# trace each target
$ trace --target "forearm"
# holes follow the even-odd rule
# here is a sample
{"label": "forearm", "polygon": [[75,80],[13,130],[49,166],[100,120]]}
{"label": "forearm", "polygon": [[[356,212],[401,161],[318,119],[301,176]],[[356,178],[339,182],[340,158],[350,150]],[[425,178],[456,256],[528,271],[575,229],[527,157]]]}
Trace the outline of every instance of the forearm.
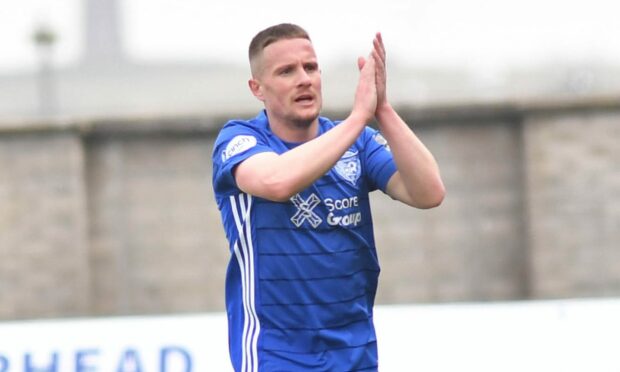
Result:
{"label": "forearm", "polygon": [[388,191],[391,196],[408,204],[420,208],[429,208],[439,205],[443,199],[445,192],[438,166],[432,154],[390,105],[386,103],[377,109],[376,116],[382,134],[386,139],[391,149],[398,171],[395,180]]}
{"label": "forearm", "polygon": [[276,201],[285,201],[297,193],[308,187],[315,181],[327,173],[356,140],[365,126],[367,118],[354,111],[350,116],[337,126],[318,137],[280,155],[273,153],[265,153],[254,155],[240,164],[235,171],[235,177],[238,187],[243,191],[253,195]]}

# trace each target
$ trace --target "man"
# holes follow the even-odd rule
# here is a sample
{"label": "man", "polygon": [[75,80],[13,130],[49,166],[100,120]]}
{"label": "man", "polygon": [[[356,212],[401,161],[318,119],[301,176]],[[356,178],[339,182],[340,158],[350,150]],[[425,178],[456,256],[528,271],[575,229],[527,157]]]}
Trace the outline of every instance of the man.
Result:
{"label": "man", "polygon": [[[213,155],[213,186],[231,250],[231,257],[226,280],[226,298],[229,327],[229,346],[232,363],[236,371],[368,371],[378,369],[376,340],[373,323],[373,308],[379,270],[373,235],[368,193],[379,188],[394,199],[419,208],[431,208],[440,204],[444,196],[444,189],[435,159],[389,104],[386,95],[385,51],[381,35],[377,33],[369,57],[357,59],[360,74],[352,111],[346,119],[338,123],[319,116],[322,104],[320,69],[310,38],[301,27],[290,24],[280,24],[259,32],[250,43],[249,56],[252,76],[249,87],[254,96],[263,102],[265,108],[255,119],[230,121],[222,129],[215,143]],[[381,134],[365,125],[374,118],[378,121]]]}

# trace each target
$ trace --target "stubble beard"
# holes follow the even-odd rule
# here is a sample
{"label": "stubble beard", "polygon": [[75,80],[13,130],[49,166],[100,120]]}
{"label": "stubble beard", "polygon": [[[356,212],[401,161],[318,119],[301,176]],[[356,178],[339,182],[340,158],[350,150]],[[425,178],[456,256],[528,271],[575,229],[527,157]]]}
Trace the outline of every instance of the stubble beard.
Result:
{"label": "stubble beard", "polygon": [[318,115],[315,115],[311,118],[308,117],[304,118],[294,118],[290,121],[294,127],[298,129],[305,129],[309,128],[318,117]]}
{"label": "stubble beard", "polygon": [[295,128],[302,129],[307,129],[316,121],[320,114],[321,106],[319,106],[314,113],[303,115],[296,115],[292,117],[290,121]]}

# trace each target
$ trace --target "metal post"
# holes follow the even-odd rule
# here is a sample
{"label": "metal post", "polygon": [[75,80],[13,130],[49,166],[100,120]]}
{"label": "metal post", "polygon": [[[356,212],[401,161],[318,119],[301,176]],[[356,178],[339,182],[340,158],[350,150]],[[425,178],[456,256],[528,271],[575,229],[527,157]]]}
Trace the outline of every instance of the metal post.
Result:
{"label": "metal post", "polygon": [[56,40],[56,36],[53,30],[49,26],[42,24],[37,27],[33,34],[33,40],[36,46],[39,57],[39,69],[37,82],[38,94],[38,112],[40,116],[49,116],[55,114],[57,109],[57,100],[53,72],[53,52],[54,44]]}

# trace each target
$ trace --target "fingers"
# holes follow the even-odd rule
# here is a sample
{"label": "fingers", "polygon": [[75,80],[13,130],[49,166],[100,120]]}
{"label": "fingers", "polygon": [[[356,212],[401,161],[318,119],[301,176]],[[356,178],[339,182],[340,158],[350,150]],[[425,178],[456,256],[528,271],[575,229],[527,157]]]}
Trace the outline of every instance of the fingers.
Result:
{"label": "fingers", "polygon": [[378,105],[381,106],[386,102],[386,84],[387,80],[386,75],[386,53],[381,33],[376,33],[375,37],[373,40],[373,49],[371,53],[375,62],[375,79],[377,94]]}
{"label": "fingers", "polygon": [[375,56],[376,61],[378,65],[380,64],[385,66],[386,60],[386,52],[381,33],[377,33],[373,41],[373,53],[376,53]]}
{"label": "fingers", "polygon": [[361,113],[370,120],[374,117],[379,104],[383,105],[386,101],[385,50],[381,34],[378,32],[373,40],[373,46],[367,57],[358,57],[357,61],[357,65],[360,72],[358,84],[355,97],[354,110]]}
{"label": "fingers", "polygon": [[377,73],[379,75],[384,75],[385,73],[385,56],[375,49],[372,53],[373,57],[375,61]]}
{"label": "fingers", "polygon": [[382,36],[380,32],[378,32],[375,37],[373,41],[373,45],[375,50],[377,51],[379,56],[384,63],[385,63],[386,55],[385,47],[383,41]]}
{"label": "fingers", "polygon": [[363,90],[367,89],[371,92],[376,92],[376,66],[375,57],[372,53],[366,58],[358,57],[358,67],[361,66],[359,78],[359,84],[364,87]]}
{"label": "fingers", "polygon": [[355,95],[353,111],[354,111],[361,115],[363,123],[365,123],[372,119],[376,110],[377,100],[376,75],[375,58],[372,53],[367,58],[359,57],[357,62],[360,69],[358,84]]}
{"label": "fingers", "polygon": [[365,59],[361,57],[358,60],[358,67],[360,59],[364,60],[362,66],[360,70],[362,73],[366,70],[370,71],[368,72],[374,74],[374,72],[373,72],[376,68],[376,57],[374,52],[371,52],[367,58]]}
{"label": "fingers", "polygon": [[364,82],[370,86],[372,86],[374,91],[374,87],[376,84],[376,66],[375,57],[371,52],[366,59],[362,57],[358,58],[358,67],[361,66],[360,71],[360,81]]}
{"label": "fingers", "polygon": [[[371,55],[374,59],[375,63],[380,69],[384,71],[385,69],[386,54],[381,33],[377,33],[373,41],[373,49],[370,53],[369,58]],[[358,57],[357,63],[359,71],[361,71],[368,60],[363,57]]]}
{"label": "fingers", "polygon": [[357,64],[360,71],[362,70],[365,64],[366,60],[365,61],[364,57],[358,57]]}
{"label": "fingers", "polygon": [[377,66],[381,65],[382,66],[386,63],[379,53],[375,50],[374,49],[372,53],[371,53],[374,59]]}

